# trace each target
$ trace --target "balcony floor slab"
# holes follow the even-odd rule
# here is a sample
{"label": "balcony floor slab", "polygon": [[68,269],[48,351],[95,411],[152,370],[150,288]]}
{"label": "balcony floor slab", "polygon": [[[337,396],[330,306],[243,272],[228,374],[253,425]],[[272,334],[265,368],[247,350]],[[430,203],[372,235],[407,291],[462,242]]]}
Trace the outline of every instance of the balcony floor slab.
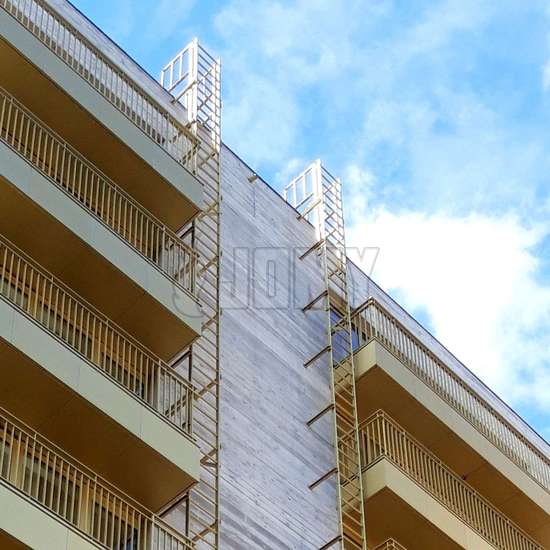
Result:
{"label": "balcony floor slab", "polygon": [[0,78],[0,85],[7,89],[47,124],[60,134],[83,154],[171,228],[178,229],[199,212],[203,205],[202,186],[196,178],[109,102],[87,82],[3,9],[0,9],[0,65],[3,69]]}
{"label": "balcony floor slab", "polygon": [[367,500],[367,513],[371,527],[368,541],[373,547],[391,537],[398,539],[407,548],[431,548],[441,550],[457,550],[461,549],[494,550],[493,546],[480,536],[396,467],[388,460],[382,459],[367,469],[364,478],[365,495]]}
{"label": "balcony floor slab", "polygon": [[378,341],[372,341],[357,352],[355,358],[357,385],[358,413],[362,420],[380,408],[385,411],[493,504],[543,545],[550,545],[550,495],[537,483],[497,448],[490,441],[417,377]]}
{"label": "balcony floor slab", "polygon": [[84,538],[64,524],[58,521],[51,515],[15,491],[0,483],[0,508],[2,512],[0,516],[0,528],[5,534],[0,533],[0,543],[3,550],[20,550],[26,548],[31,548],[35,550],[97,550],[98,546]]}
{"label": "balcony floor slab", "polygon": [[157,511],[182,493],[199,478],[199,450],[195,443],[175,429],[113,380],[80,357],[11,305],[0,299],[0,373],[0,405],[45,436],[119,488],[153,511]]}
{"label": "balcony floor slab", "polygon": [[5,144],[0,141],[0,232],[75,291],[164,359],[170,358],[193,340],[200,333],[201,317],[199,306],[189,293],[177,286],[131,247]]}

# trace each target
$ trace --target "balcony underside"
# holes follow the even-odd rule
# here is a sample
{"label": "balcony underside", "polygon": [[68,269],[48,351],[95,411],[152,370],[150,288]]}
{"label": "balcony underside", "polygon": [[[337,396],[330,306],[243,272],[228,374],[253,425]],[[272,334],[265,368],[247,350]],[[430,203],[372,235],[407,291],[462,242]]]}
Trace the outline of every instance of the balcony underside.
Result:
{"label": "balcony underside", "polygon": [[499,509],[544,546],[550,546],[550,495],[505,456],[469,423],[459,415],[378,342],[373,341],[356,353],[357,391],[359,418],[363,420],[379,409],[383,409],[417,439],[432,451],[446,464]]}
{"label": "balcony underside", "polygon": [[89,84],[7,13],[0,8],[0,85],[15,96],[41,119],[69,142],[145,207],[171,228],[175,230],[180,228],[197,214],[202,207],[202,187],[196,178],[103,97]]}
{"label": "balcony underside", "polygon": [[494,550],[494,548],[466,525],[386,459],[382,459],[367,469],[364,475],[365,493],[367,501],[366,513],[368,518],[369,526],[367,530],[369,547],[373,548],[388,538],[394,538],[409,550],[420,549],[455,550],[463,549],[474,550]]}
{"label": "balcony underside", "polygon": [[7,550],[28,550],[30,547],[24,544],[20,541],[13,537],[5,531],[0,528],[0,548]]}
{"label": "balcony underside", "polygon": [[48,270],[159,356],[167,360],[191,342],[199,334],[201,318],[197,303],[187,292],[176,285],[105,226],[21,158],[6,145],[0,142],[0,233]]}
{"label": "balcony underside", "polygon": [[40,508],[19,494],[0,483],[0,508],[2,512],[0,516],[0,549],[5,550],[21,550],[30,548],[40,550],[97,550],[97,546],[81,536],[76,532],[59,522]]}
{"label": "balcony underside", "polygon": [[0,301],[0,405],[119,488],[152,510],[157,511],[183,492],[199,478],[199,453],[196,445],[108,376],[74,353],[28,318],[1,299]]}

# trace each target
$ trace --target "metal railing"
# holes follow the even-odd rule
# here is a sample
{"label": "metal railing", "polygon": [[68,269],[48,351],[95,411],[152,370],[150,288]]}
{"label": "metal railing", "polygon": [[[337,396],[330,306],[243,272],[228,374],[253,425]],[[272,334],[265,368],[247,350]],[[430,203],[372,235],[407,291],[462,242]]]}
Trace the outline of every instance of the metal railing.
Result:
{"label": "metal railing", "polygon": [[197,253],[107,177],[37,118],[6,91],[0,88],[0,139],[30,163],[39,171],[80,205],[106,225],[171,280],[191,293],[195,292]]}
{"label": "metal railing", "polygon": [[193,388],[191,384],[167,366],[161,360],[64,285],[7,240],[0,236],[0,298],[15,306],[40,325],[44,329],[128,391],[133,397],[149,407],[185,435],[192,435]]}
{"label": "metal railing", "polygon": [[363,463],[366,468],[373,466],[376,462],[384,458],[389,460],[491,544],[496,548],[503,550],[543,550],[542,546],[537,543],[494,507],[433,454],[382,411],[376,411],[361,427],[363,438]]}
{"label": "metal railing", "polygon": [[42,0],[0,0],[0,6],[10,14],[48,48],[155,142],[171,155],[176,161],[185,166],[194,173],[196,168],[196,160],[197,140],[190,130],[173,116],[144,90],[127,74],[89,41],[51,6]]}
{"label": "metal railing", "polygon": [[46,509],[62,522],[66,523],[103,548],[114,550],[192,550],[195,546],[183,536],[172,529],[159,518],[136,503],[131,498],[112,488],[109,484],[37,433],[32,431],[0,408],[0,482],[13,488]]}
{"label": "metal railing", "polygon": [[393,539],[389,539],[372,549],[373,550],[406,550],[403,546]]}
{"label": "metal railing", "polygon": [[358,348],[375,339],[381,343],[421,380],[433,390],[517,465],[545,489],[550,492],[550,461],[539,451],[516,429],[509,423],[475,391],[455,373],[433,352],[416,337],[375,300],[371,298],[353,312],[353,322],[356,333],[356,344]]}

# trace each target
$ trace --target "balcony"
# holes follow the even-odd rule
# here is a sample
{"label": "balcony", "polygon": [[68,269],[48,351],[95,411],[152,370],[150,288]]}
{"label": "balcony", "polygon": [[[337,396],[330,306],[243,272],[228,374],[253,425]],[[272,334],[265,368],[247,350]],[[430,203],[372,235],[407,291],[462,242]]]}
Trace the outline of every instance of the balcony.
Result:
{"label": "balcony", "polygon": [[[543,550],[543,546],[534,541],[425,447],[382,411],[378,411],[360,426],[362,435],[365,490],[368,500],[367,509],[371,508],[374,515],[384,499],[384,514],[392,518],[390,529],[398,531],[395,535],[410,547],[418,547],[419,541],[423,538],[423,547],[436,548],[495,548],[501,550]],[[372,535],[375,539],[377,530],[383,531],[388,525],[388,521],[377,522],[371,515]]]}
{"label": "balcony", "polygon": [[[195,296],[197,255],[193,249],[152,215],[5,91],[0,88],[0,197],[0,230],[32,254],[41,262],[148,345],[167,358],[189,343],[200,331],[199,309]],[[68,261],[67,250],[71,250],[72,261]],[[149,318],[156,318],[156,323],[144,322]]]}
{"label": "balcony", "polygon": [[54,185],[71,197],[90,214],[98,219],[174,283],[192,294],[196,292],[195,284],[197,253],[118,186],[39,120],[12,96],[0,88],[0,139],[28,162]]}
{"label": "balcony", "polygon": [[0,370],[3,383],[0,387],[0,402],[77,457],[86,459],[90,466],[150,508],[158,510],[198,480],[199,451],[191,436],[192,424],[193,388],[189,382],[139,343],[8,242],[0,238]]}
{"label": "balcony", "polygon": [[3,69],[0,83],[68,141],[171,229],[177,230],[196,215],[202,206],[202,186],[194,176],[198,141],[186,127],[187,117],[183,107],[170,103],[170,97],[157,86],[166,104],[162,105],[108,56],[113,54],[113,46],[106,45],[107,54],[97,48],[48,3],[41,0],[0,0],[0,65]]}
{"label": "balcony", "polygon": [[141,550],[192,550],[193,544],[182,535],[174,531],[159,518],[124,494],[17,419],[0,408],[0,507],[2,511],[0,522],[2,548],[18,548],[24,545],[33,548],[78,549]]}
{"label": "balcony", "polygon": [[509,516],[533,537],[545,545],[550,545],[550,466],[547,458],[512,425],[426,346],[375,300],[371,299],[355,311],[353,320],[356,333],[356,353],[355,357],[359,416],[364,419],[381,407],[386,410],[414,436],[421,441],[493,504]]}

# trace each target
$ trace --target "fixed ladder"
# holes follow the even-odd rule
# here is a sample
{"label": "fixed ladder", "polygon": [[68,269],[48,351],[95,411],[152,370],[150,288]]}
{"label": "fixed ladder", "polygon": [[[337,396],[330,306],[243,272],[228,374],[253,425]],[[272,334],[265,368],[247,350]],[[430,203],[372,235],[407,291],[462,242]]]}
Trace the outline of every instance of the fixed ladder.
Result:
{"label": "fixed ladder", "polygon": [[305,368],[314,364],[322,357],[328,354],[331,377],[331,403],[307,422],[310,426],[328,413],[332,413],[335,433],[335,467],[310,485],[311,489],[336,475],[339,516],[339,533],[320,548],[324,550],[339,544],[343,550],[366,550],[366,535],[365,508],[362,481],[353,353],[353,335],[350,311],[341,181],[330,174],[318,159],[283,189],[284,197],[298,212],[298,218],[307,219],[316,229],[318,241],[299,258],[304,260],[309,254],[316,253],[320,258],[325,283],[322,292],[303,307],[304,312],[318,308],[321,304],[326,313],[327,345],[304,363]]}
{"label": "fixed ladder", "polygon": [[197,139],[197,148],[193,166],[195,174],[203,186],[204,208],[189,226],[182,228],[180,233],[198,253],[198,298],[202,309],[203,319],[201,334],[191,347],[174,360],[174,367],[183,364],[187,365],[190,379],[196,388],[193,415],[194,434],[201,450],[200,480],[185,497],[186,534],[195,544],[197,549],[219,549],[219,421],[220,387],[219,352],[220,336],[220,224],[221,178],[220,156],[221,148],[221,97],[220,62],[209,55],[195,39],[166,65],[161,72],[161,83],[186,110],[189,127]]}

